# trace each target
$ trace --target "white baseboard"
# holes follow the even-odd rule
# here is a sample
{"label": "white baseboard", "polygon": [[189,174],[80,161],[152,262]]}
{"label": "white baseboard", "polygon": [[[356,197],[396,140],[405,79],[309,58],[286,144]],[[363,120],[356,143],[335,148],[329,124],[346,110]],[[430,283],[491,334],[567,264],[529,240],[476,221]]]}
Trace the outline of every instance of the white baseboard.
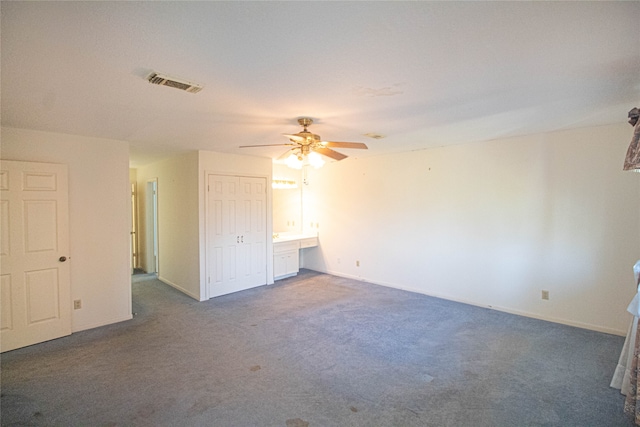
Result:
{"label": "white baseboard", "polygon": [[124,316],[115,318],[91,324],[83,325],[72,325],[72,333],[74,333],[99,327],[106,326],[111,324],[118,323],[124,321],[131,320],[134,316],[131,314]]}
{"label": "white baseboard", "polygon": [[491,305],[479,304],[475,302],[454,297],[444,294],[428,292],[423,290],[399,285],[393,283],[377,281],[373,281],[366,278],[341,273],[332,271],[326,271],[326,274],[357,280],[363,282],[407,291],[461,303],[508,313],[521,316],[580,328],[620,336],[626,336],[628,330],[620,330],[587,323],[579,322],[571,320],[559,318],[544,316],[534,313],[497,306]]}
{"label": "white baseboard", "polygon": [[172,287],[189,296],[198,301],[201,301],[199,295],[196,295],[180,286],[162,277],[158,276],[158,280]]}

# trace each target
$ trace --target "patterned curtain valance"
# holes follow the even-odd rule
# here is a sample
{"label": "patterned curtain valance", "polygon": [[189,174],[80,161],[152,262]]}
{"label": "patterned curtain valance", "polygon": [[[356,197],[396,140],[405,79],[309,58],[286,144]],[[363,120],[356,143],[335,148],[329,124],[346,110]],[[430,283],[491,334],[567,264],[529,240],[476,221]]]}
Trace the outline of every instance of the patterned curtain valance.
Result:
{"label": "patterned curtain valance", "polygon": [[640,122],[638,119],[640,112],[637,107],[629,111],[629,123],[634,125],[634,132],[624,162],[623,170],[640,172]]}

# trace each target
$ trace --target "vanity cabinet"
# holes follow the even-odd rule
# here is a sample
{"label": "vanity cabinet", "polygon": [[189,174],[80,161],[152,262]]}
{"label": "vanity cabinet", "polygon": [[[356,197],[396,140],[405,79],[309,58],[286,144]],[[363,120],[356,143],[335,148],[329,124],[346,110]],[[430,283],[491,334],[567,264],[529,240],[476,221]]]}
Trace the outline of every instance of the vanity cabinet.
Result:
{"label": "vanity cabinet", "polygon": [[305,235],[288,235],[282,237],[274,238],[273,248],[274,260],[274,265],[273,269],[274,275],[274,281],[288,277],[295,276],[299,270],[299,250],[318,246],[318,237]]}
{"label": "vanity cabinet", "polygon": [[313,237],[309,237],[300,239],[300,249],[306,249],[304,248],[314,247],[318,246],[318,238],[319,237],[315,236]]}
{"label": "vanity cabinet", "polygon": [[299,255],[300,241],[291,241],[289,242],[274,243],[273,251],[274,255],[274,280],[280,279],[296,275],[299,270]]}

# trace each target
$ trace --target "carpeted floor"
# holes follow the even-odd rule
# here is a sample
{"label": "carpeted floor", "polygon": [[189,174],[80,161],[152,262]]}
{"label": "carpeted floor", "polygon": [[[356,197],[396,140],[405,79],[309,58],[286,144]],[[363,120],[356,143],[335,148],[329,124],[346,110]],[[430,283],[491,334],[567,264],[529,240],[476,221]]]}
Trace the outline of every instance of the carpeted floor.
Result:
{"label": "carpeted floor", "polygon": [[300,275],[266,286],[202,302],[195,301],[151,277],[133,282],[134,319],[3,354],[1,358],[1,421],[3,426],[365,426],[631,426],[622,413],[623,395],[609,386],[624,338],[541,321],[303,270]]}

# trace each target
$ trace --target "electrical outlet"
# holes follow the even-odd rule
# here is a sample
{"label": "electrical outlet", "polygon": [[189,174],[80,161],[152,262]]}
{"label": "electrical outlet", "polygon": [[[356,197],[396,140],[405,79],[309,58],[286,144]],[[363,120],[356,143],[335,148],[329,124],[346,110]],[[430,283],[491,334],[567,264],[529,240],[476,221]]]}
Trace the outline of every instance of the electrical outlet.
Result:
{"label": "electrical outlet", "polygon": [[360,262],[358,259],[356,262],[356,267],[359,267],[360,266]]}
{"label": "electrical outlet", "polygon": [[81,309],[82,307],[82,305],[81,300],[74,300],[74,310]]}
{"label": "electrical outlet", "polygon": [[541,296],[543,300],[549,300],[549,291],[547,290],[542,290],[541,292]]}

